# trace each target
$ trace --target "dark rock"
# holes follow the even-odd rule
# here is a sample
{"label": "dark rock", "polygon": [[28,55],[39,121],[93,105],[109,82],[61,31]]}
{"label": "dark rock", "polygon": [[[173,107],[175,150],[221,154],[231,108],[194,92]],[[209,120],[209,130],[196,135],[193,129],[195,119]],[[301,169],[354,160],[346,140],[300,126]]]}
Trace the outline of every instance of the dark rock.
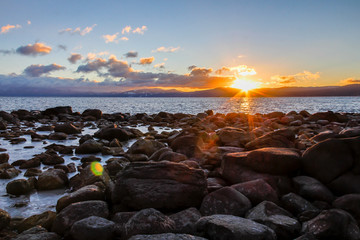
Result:
{"label": "dark rock", "polygon": [[14,124],[19,125],[19,119],[18,119],[14,116],[11,114],[4,111],[0,111],[0,118],[1,118],[7,122],[9,123],[13,123]]}
{"label": "dark rock", "polygon": [[33,158],[29,160],[24,160],[21,164],[19,168],[22,169],[34,168],[39,167],[41,163],[40,159],[35,157],[36,158]]}
{"label": "dark rock", "polygon": [[290,193],[283,196],[282,195],[281,201],[284,208],[289,211],[295,215],[297,215],[307,211],[314,211],[318,210],[317,208],[313,206],[310,202],[300,196],[293,193]]}
{"label": "dark rock", "polygon": [[165,160],[173,162],[181,162],[187,160],[187,156],[183,154],[175,152],[169,151],[168,151],[161,154],[158,160],[161,161]]}
{"label": "dark rock", "polygon": [[172,232],[181,233],[196,234],[196,222],[202,217],[200,212],[195,208],[189,208],[187,209],[171,215],[169,216],[175,223],[175,227]]}
{"label": "dark rock", "polygon": [[[328,186],[334,194],[338,195],[342,195],[354,193],[360,193],[360,184],[358,184],[360,180],[360,172],[355,173],[354,175],[355,169],[353,169],[353,172],[348,172],[338,177],[328,184]],[[360,167],[359,164],[358,167]]]}
{"label": "dark rock", "polygon": [[43,164],[48,165],[53,165],[60,164],[64,163],[64,159],[56,154],[52,154],[42,153],[43,154],[36,155],[35,158],[39,159]]}
{"label": "dark rock", "polygon": [[261,179],[258,179],[250,181],[233,185],[231,187],[240,192],[244,195],[250,200],[253,205],[256,205],[264,201],[270,201],[276,203],[280,202],[279,201],[278,196],[276,192],[265,180]]}
{"label": "dark rock", "polygon": [[333,194],[329,191],[329,189],[316,179],[306,176],[297,176],[292,179],[296,190],[299,195],[311,201],[324,201],[330,203],[332,202],[334,198]]}
{"label": "dark rock", "polygon": [[10,223],[11,218],[9,214],[9,213],[2,209],[0,209],[0,231],[7,227]]}
{"label": "dark rock", "polygon": [[47,211],[40,214],[34,215],[24,219],[21,222],[17,227],[17,229],[21,232],[27,230],[36,226],[40,226],[48,230],[50,230],[52,226],[54,220],[56,216],[56,213],[51,211]]}
{"label": "dark rock", "polygon": [[28,180],[24,179],[17,179],[10,182],[6,185],[6,189],[7,193],[14,195],[22,195],[27,194],[32,191],[32,188]]}
{"label": "dark rock", "polygon": [[294,146],[295,134],[292,130],[288,129],[282,129],[280,130],[268,133],[267,134],[256,139],[250,142],[245,145],[245,148],[251,150],[259,148],[273,147],[282,148],[293,148]]}
{"label": "dark rock", "polygon": [[342,209],[352,214],[352,215],[357,221],[360,226],[360,194],[348,194],[338,198],[334,201],[332,205],[336,208]]}
{"label": "dark rock", "polygon": [[122,145],[119,141],[119,140],[115,138],[116,139],[114,139],[110,142],[109,147],[122,147]]}
{"label": "dark rock", "polygon": [[98,153],[102,151],[102,149],[103,145],[100,143],[92,139],[89,139],[83,143],[78,147],[76,148],[75,153],[80,154],[87,154]]}
{"label": "dark rock", "polygon": [[102,111],[98,109],[87,109],[82,113],[82,117],[85,117],[90,116],[95,118],[96,119],[101,119],[102,115]]}
{"label": "dark rock", "polygon": [[199,145],[199,140],[198,138],[194,136],[189,135],[187,136],[181,136],[176,138],[171,142],[170,146],[173,151],[176,152],[186,155],[188,158],[197,157],[201,157],[202,153],[202,152]]}
{"label": "dark rock", "polygon": [[104,218],[96,216],[92,216],[85,218],[78,221],[73,224],[70,231],[70,234],[74,240],[96,240],[100,239],[105,240],[109,240],[113,239],[113,236],[115,223]]}
{"label": "dark rock", "polygon": [[7,128],[7,123],[3,121],[0,121],[0,130],[6,130]]}
{"label": "dark rock", "polygon": [[2,163],[4,164],[0,164],[0,179],[9,179],[13,178],[17,176],[22,172],[11,165],[7,163]]}
{"label": "dark rock", "polygon": [[23,232],[15,237],[16,238],[12,238],[12,240],[61,240],[62,238],[58,235],[55,233],[51,232],[47,232],[46,229],[39,226],[37,226]]}
{"label": "dark rock", "polygon": [[24,175],[26,177],[39,176],[42,172],[42,170],[34,168],[31,168],[27,169]]}
{"label": "dark rock", "polygon": [[204,232],[206,237],[211,240],[231,240],[235,239],[258,240],[276,240],[276,235],[273,230],[266,226],[255,222],[251,220],[239,217],[228,215],[213,215],[211,216],[203,217],[198,221],[196,225],[198,230]]}
{"label": "dark rock", "polygon": [[91,165],[88,165],[81,170],[81,172],[70,179],[70,184],[69,184],[72,189],[76,190],[88,185],[95,184],[93,183],[99,182],[103,183],[106,187],[108,190],[110,187],[110,183],[111,181],[109,176],[106,170],[104,169],[101,175],[95,175],[91,170]]}
{"label": "dark rock", "polygon": [[105,128],[98,131],[94,134],[94,137],[111,141],[116,138],[117,139],[120,141],[126,141],[130,139],[130,133],[123,129],[119,128]]}
{"label": "dark rock", "polygon": [[63,170],[57,169],[50,169],[46,171],[41,173],[38,178],[37,185],[37,189],[40,190],[49,190],[62,188],[66,187],[68,183],[68,179],[66,174]]}
{"label": "dark rock", "polygon": [[172,152],[172,149],[171,149],[167,147],[163,147],[152,154],[149,159],[151,161],[159,161],[159,157],[164,153],[167,152]]}
{"label": "dark rock", "polygon": [[225,214],[237,216],[244,216],[246,212],[251,208],[251,203],[248,198],[247,198],[242,194],[234,189],[230,187],[224,187],[205,196],[201,205],[200,212],[204,215]]}
{"label": "dark rock", "polygon": [[49,134],[48,139],[53,140],[66,140],[68,136],[67,135],[66,133],[60,132],[57,132]]}
{"label": "dark rock", "polygon": [[129,161],[127,159],[123,158],[111,158],[107,160],[106,168],[108,171],[110,176],[114,176],[120,171],[124,169],[129,163]]}
{"label": "dark rock", "polygon": [[306,233],[304,234],[299,237],[293,240],[317,240],[317,238],[315,238],[313,234],[309,233]]}
{"label": "dark rock", "polygon": [[309,139],[310,141],[319,142],[323,141],[327,139],[336,137],[338,135],[336,134],[332,131],[328,130],[328,131],[321,132],[313,137]]}
{"label": "dark rock", "polygon": [[344,115],[338,114],[340,113],[335,113],[331,111],[327,111],[329,112],[319,112],[315,113],[310,116],[309,115],[308,121],[315,121],[322,120],[326,120],[330,122],[344,122],[348,121],[348,118]]}
{"label": "dark rock", "polygon": [[189,235],[190,234],[182,234],[166,233],[162,233],[164,234],[160,234],[142,235],[137,235],[133,236],[128,240],[206,240],[206,239],[201,237]]}
{"label": "dark rock", "polygon": [[143,234],[155,234],[172,232],[175,227],[175,222],[165,215],[158,211],[149,207],[148,209],[144,209],[135,214],[133,217],[131,217],[124,227],[124,233],[127,238],[134,235]]}
{"label": "dark rock", "polygon": [[8,162],[9,158],[9,154],[5,153],[1,153],[0,156],[0,164]]}
{"label": "dark rock", "polygon": [[112,201],[116,204],[120,204],[137,209],[149,208],[151,207],[161,209],[172,209],[199,206],[203,198],[207,192],[207,182],[203,171],[187,167],[183,164],[167,162],[149,163],[131,163],[121,172],[117,176],[114,189],[112,193]]}
{"label": "dark rock", "polygon": [[360,231],[358,226],[356,222],[350,214],[342,210],[338,209],[332,209],[330,210],[326,210],[321,212],[318,216],[303,224],[302,231],[304,233],[309,233],[313,234],[316,238],[320,240],[327,239],[339,239],[356,240],[360,239]]}
{"label": "dark rock", "polygon": [[65,124],[61,124],[55,125],[54,131],[56,132],[60,132],[68,134],[76,134],[81,133],[81,129],[79,129],[72,124],[70,123],[63,123]]}
{"label": "dark rock", "polygon": [[225,146],[242,147],[248,142],[252,140],[251,136],[250,136],[249,132],[239,128],[228,127],[218,130],[217,134],[219,138],[220,145]]}
{"label": "dark rock", "polygon": [[212,177],[208,177],[207,180],[207,186],[208,186],[207,188],[209,192],[212,192],[222,188],[228,184],[223,180],[223,179],[215,177],[214,178]]}
{"label": "dark rock", "polygon": [[44,111],[43,112],[44,115],[50,115],[48,116],[52,115],[67,114],[72,114],[72,108],[69,106],[58,106],[60,107],[50,108],[49,108]]}
{"label": "dark rock", "polygon": [[76,222],[82,219],[92,216],[96,216],[106,218],[108,217],[109,213],[108,207],[106,202],[97,200],[93,200],[91,201],[87,201],[79,202],[71,204],[65,208],[59,213],[57,215],[53,223],[52,231],[60,235],[64,235],[68,231],[69,231],[72,225]]}
{"label": "dark rock", "polygon": [[105,194],[104,189],[100,188],[99,186],[93,185],[88,185],[81,188],[76,191],[62,197],[57,201],[56,207],[56,211],[59,212],[64,208],[73,203],[92,200],[105,200]]}
{"label": "dark rock", "polygon": [[160,149],[165,147],[165,144],[162,143],[155,140],[141,139],[139,139],[129,148],[128,153],[131,154],[144,154],[148,156],[149,157],[154,153]]}

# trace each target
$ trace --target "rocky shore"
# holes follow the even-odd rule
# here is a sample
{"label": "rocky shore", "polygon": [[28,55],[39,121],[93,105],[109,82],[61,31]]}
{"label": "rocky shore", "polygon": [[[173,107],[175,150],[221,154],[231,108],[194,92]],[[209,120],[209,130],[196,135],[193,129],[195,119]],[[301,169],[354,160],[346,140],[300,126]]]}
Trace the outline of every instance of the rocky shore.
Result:
{"label": "rocky shore", "polygon": [[[250,115],[240,113],[216,114],[211,110],[194,115],[180,113],[174,114],[163,112],[151,115],[145,113],[132,115],[124,113],[106,114],[97,109],[89,109],[81,113],[73,112],[71,107],[66,106],[37,111],[16,110],[11,113],[0,111],[0,179],[8,179],[5,185],[1,186],[10,198],[58,189],[66,189],[67,193],[55,202],[56,210],[43,212],[26,218],[11,217],[7,211],[0,209],[0,239],[35,240],[56,240],[129,239],[133,240],[158,239],[168,240],[179,239],[209,240],[242,239],[256,240],[291,239],[360,239],[360,114],[324,112],[310,114],[305,111],[284,113],[278,112]],[[27,142],[26,148],[35,148],[30,144],[43,143],[42,152],[27,159],[14,159],[3,146],[5,142],[17,146]],[[69,140],[76,141],[75,145],[66,144]],[[146,127],[146,132],[139,130],[139,126]],[[93,129],[90,135],[84,129]]]}

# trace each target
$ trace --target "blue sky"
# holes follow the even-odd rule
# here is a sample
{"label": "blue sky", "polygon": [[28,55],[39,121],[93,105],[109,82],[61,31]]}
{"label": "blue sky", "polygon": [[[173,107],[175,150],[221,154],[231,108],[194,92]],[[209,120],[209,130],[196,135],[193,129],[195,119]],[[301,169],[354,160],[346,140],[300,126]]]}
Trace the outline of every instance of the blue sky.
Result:
{"label": "blue sky", "polygon": [[[229,86],[238,78],[255,82],[264,87],[337,85],[348,83],[357,83],[360,76],[360,49],[358,45],[360,37],[360,28],[359,1],[200,1],[31,1],[3,0],[0,12],[0,26],[2,30],[0,37],[0,85],[8,87],[12,84],[28,87],[43,86],[47,89],[46,78],[56,86],[92,89],[121,91],[134,88],[155,87],[197,88],[202,89],[221,86]],[[71,54],[79,54],[77,63],[70,63],[68,59]],[[137,52],[137,57],[128,58],[123,55],[131,51]],[[257,74],[244,74],[244,65]],[[41,46],[52,48],[47,52],[41,52]],[[128,26],[132,29],[128,33],[123,29]],[[110,41],[106,43],[106,34]],[[155,51],[162,47],[163,51]],[[65,78],[66,82],[58,82]]]}

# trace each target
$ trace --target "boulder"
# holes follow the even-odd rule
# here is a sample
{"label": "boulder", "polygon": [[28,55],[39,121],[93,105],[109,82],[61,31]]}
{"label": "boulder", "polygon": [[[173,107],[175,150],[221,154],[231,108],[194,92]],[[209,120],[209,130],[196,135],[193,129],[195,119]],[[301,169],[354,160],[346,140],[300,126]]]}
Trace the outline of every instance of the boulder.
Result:
{"label": "boulder", "polygon": [[314,206],[310,203],[310,202],[298,195],[293,193],[289,193],[281,197],[281,202],[283,207],[290,212],[295,215],[297,215],[307,211],[314,211],[319,210]]}
{"label": "boulder", "polygon": [[235,239],[258,240],[273,240],[277,239],[275,234],[273,230],[266,226],[255,222],[251,220],[235,216],[227,215],[213,215],[211,216],[202,217],[197,223],[197,229],[205,234],[206,237],[211,240],[231,240]]}
{"label": "boulder", "polygon": [[[339,196],[347,194],[358,193],[360,193],[360,184],[358,184],[360,181],[360,171],[358,170],[352,169],[354,170],[345,173],[336,178],[331,182],[327,185],[331,191],[335,194]],[[357,168],[360,168],[359,164]]]}
{"label": "boulder", "polygon": [[308,221],[303,223],[302,230],[303,233],[310,233],[320,240],[331,239],[335,239],[360,240],[360,231],[355,220],[350,214],[345,211],[339,209],[323,210],[319,215],[312,219]]}
{"label": "boulder", "polygon": [[165,233],[161,234],[141,235],[143,234],[139,235],[132,236],[129,240],[207,240],[204,238],[187,234],[180,234],[168,233]]}
{"label": "boulder", "polygon": [[308,121],[315,121],[322,120],[326,120],[330,122],[344,122],[348,121],[348,117],[339,113],[335,113],[331,111],[327,111],[329,112],[319,112],[315,113],[310,116],[309,115]]}
{"label": "boulder", "polygon": [[252,141],[248,142],[245,146],[246,149],[251,150],[259,148],[273,147],[282,148],[293,148],[294,146],[295,134],[292,130],[288,129],[282,129],[272,132],[268,133]]}
{"label": "boulder", "polygon": [[17,179],[10,182],[6,185],[6,192],[13,195],[22,195],[27,194],[31,192],[33,188],[32,187],[28,180],[24,179]]}
{"label": "boulder", "polygon": [[52,133],[48,135],[48,139],[51,140],[66,140],[68,136],[67,135],[66,133],[60,132],[54,132],[56,133]]}
{"label": "boulder", "polygon": [[11,165],[7,163],[2,163],[4,164],[0,164],[0,179],[9,179],[13,178],[17,176],[22,172]]}
{"label": "boulder", "polygon": [[17,227],[17,229],[21,232],[27,230],[36,226],[40,226],[50,231],[54,220],[56,216],[56,213],[51,211],[47,211],[40,214],[34,215],[24,219],[20,223]]}
{"label": "boulder", "polygon": [[7,128],[7,123],[4,121],[0,121],[0,130],[6,130]]}
{"label": "boulder", "polygon": [[37,185],[37,189],[40,190],[48,190],[64,188],[67,186],[68,182],[68,178],[66,174],[63,170],[57,169],[50,169],[41,173],[38,178]]}
{"label": "boulder", "polygon": [[96,141],[92,139],[89,139],[76,148],[75,153],[80,154],[89,154],[98,153],[102,151],[103,144]]}
{"label": "boulder", "polygon": [[196,223],[202,216],[200,212],[195,208],[189,208],[187,209],[171,215],[169,216],[175,223],[175,227],[172,232],[181,233],[185,233],[192,234],[196,233]]}
{"label": "boulder", "polygon": [[138,162],[131,163],[122,171],[118,173],[112,195],[112,203],[119,204],[136,209],[150,208],[165,209],[174,209],[199,206],[203,198],[207,192],[207,182],[203,171],[201,170],[190,168],[183,164],[167,162],[148,163]]}
{"label": "boulder", "polygon": [[219,142],[221,146],[222,146],[243,147],[246,143],[252,140],[250,135],[249,132],[239,128],[227,127],[217,131],[217,135],[219,139]]}
{"label": "boulder", "polygon": [[7,227],[10,223],[11,218],[9,214],[9,213],[2,209],[0,209],[0,231]]}
{"label": "boulder", "polygon": [[0,164],[5,163],[7,163],[9,159],[9,154],[7,153],[1,153],[0,156]]}
{"label": "boulder", "polygon": [[60,132],[68,134],[77,134],[81,133],[81,129],[78,128],[73,125],[74,124],[68,123],[63,123],[65,124],[61,124],[55,125],[54,131],[56,132]]}
{"label": "boulder", "polygon": [[292,179],[294,186],[297,191],[298,194],[303,197],[311,201],[324,201],[330,203],[333,201],[334,197],[333,195],[327,187],[317,180],[311,177],[305,176],[297,176]]}
{"label": "boulder", "polygon": [[130,139],[131,134],[125,130],[120,128],[105,128],[101,129],[94,134],[94,137],[101,139],[105,139],[106,140],[111,141],[116,138],[117,139],[120,141],[126,141]]}
{"label": "boulder", "polygon": [[186,155],[189,159],[193,157],[197,158],[201,157],[202,153],[201,149],[200,149],[202,142],[202,140],[197,137],[190,135],[186,135],[184,136],[180,136],[176,138],[171,142],[170,146],[173,151],[176,152]]}
{"label": "boulder", "polygon": [[154,153],[160,149],[165,147],[165,144],[157,141],[156,140],[140,139],[139,139],[130,147],[127,153],[132,154],[144,154],[148,156],[149,157]]}
{"label": "boulder", "polygon": [[69,205],[73,203],[92,200],[105,200],[105,194],[104,189],[103,189],[98,186],[94,185],[88,185],[81,188],[76,191],[62,197],[57,201],[56,207],[56,211],[59,212],[63,209]]}
{"label": "boulder", "polygon": [[342,209],[352,214],[352,215],[357,221],[360,226],[360,194],[346,194],[348,195],[344,195],[338,198],[332,203],[333,207],[337,208]]}
{"label": "boulder", "polygon": [[102,115],[102,111],[98,109],[87,109],[82,113],[82,117],[86,117],[90,116],[95,118],[96,119],[101,119]]}
{"label": "boulder", "polygon": [[57,234],[52,232],[46,232],[48,231],[44,228],[39,226],[37,226],[23,232],[12,239],[13,240],[59,240],[63,239]]}
{"label": "boulder", "polygon": [[95,184],[93,183],[99,182],[103,183],[106,187],[108,189],[110,188],[111,180],[109,175],[105,168],[102,172],[102,173],[97,175],[93,173],[91,169],[91,165],[89,164],[80,171],[80,172],[70,179],[70,183],[69,184],[72,189],[76,190],[88,185]]}
{"label": "boulder", "polygon": [[72,114],[72,108],[69,106],[58,106],[60,107],[50,108],[49,108],[44,111],[43,112],[44,115],[49,115],[50,117],[50,115],[67,114]]}
{"label": "boulder", "polygon": [[155,234],[172,232],[175,227],[175,222],[165,215],[158,211],[152,208],[144,209],[138,212],[128,220],[128,221],[124,226],[124,232],[125,238],[129,238],[131,236],[141,234]]}
{"label": "boulder", "polygon": [[91,201],[87,201],[79,202],[71,204],[63,209],[60,213],[58,213],[53,223],[52,231],[60,235],[63,235],[70,230],[71,226],[76,222],[82,219],[92,216],[96,216],[106,218],[108,217],[109,213],[108,207],[106,202],[98,200],[93,200]]}
{"label": "boulder", "polygon": [[244,216],[246,212],[251,208],[251,203],[248,198],[247,198],[241,193],[230,187],[224,187],[209,194],[205,196],[201,205],[200,212],[204,215],[225,214],[237,216]]}
{"label": "boulder", "polygon": [[237,184],[230,186],[241,193],[249,199],[253,205],[256,205],[264,201],[270,201],[276,203],[280,202],[279,201],[278,196],[276,192],[265,180],[261,179],[257,179],[255,180],[249,181]]}
{"label": "boulder", "polygon": [[168,151],[161,154],[158,160],[161,161],[165,160],[173,162],[181,162],[187,160],[187,156],[183,154],[175,152],[169,151]]}
{"label": "boulder", "polygon": [[73,224],[70,231],[70,234],[74,240],[96,240],[100,239],[105,240],[109,240],[113,239],[115,223],[104,218],[96,216],[91,216],[86,218],[85,218],[78,221]]}

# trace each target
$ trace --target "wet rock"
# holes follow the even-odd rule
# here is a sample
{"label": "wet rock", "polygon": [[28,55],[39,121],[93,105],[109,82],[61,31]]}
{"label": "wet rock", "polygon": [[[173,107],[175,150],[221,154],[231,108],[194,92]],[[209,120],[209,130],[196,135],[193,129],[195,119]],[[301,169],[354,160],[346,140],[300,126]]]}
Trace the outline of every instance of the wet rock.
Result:
{"label": "wet rock", "polygon": [[115,223],[104,218],[96,216],[91,216],[87,218],[85,218],[74,223],[71,228],[70,233],[70,234],[74,240],[96,240],[100,239],[105,240],[109,240],[113,239],[113,236]]}
{"label": "wet rock", "polygon": [[139,139],[129,148],[128,153],[131,154],[144,154],[148,156],[149,157],[158,150],[165,147],[165,144],[162,143],[155,140],[142,139]]}
{"label": "wet rock", "polygon": [[32,191],[32,188],[29,182],[25,179],[17,179],[10,182],[6,185],[6,189],[7,193],[14,195],[22,195],[27,194]]}
{"label": "wet rock", "polygon": [[43,125],[35,129],[38,131],[53,131],[54,130],[54,126],[48,125]]}
{"label": "wet rock", "polygon": [[40,160],[43,164],[48,165],[53,165],[60,164],[64,163],[64,159],[60,156],[55,153],[56,154],[51,154],[43,153],[35,156],[35,158]]}
{"label": "wet rock", "polygon": [[[339,136],[343,138],[348,138],[353,137],[360,136],[360,129],[358,126],[356,127],[345,129],[343,129],[343,130],[339,132]],[[357,123],[356,124],[357,126]]]}
{"label": "wet rock", "polygon": [[348,194],[338,198],[334,201],[332,205],[336,208],[342,209],[352,214],[352,215],[357,221],[360,226],[360,194]]}
{"label": "wet rock", "polygon": [[338,135],[332,131],[328,130],[329,131],[325,131],[321,132],[313,137],[309,139],[310,141],[319,142],[323,141],[327,139],[336,137]]}
{"label": "wet rock", "polygon": [[167,147],[163,147],[152,154],[149,159],[151,161],[158,161],[160,156],[164,153],[167,152],[172,152],[172,149],[171,149]]}
{"label": "wet rock", "polygon": [[108,190],[110,187],[110,183],[111,181],[108,172],[104,169],[102,173],[100,175],[96,175],[92,172],[91,167],[91,165],[88,165],[82,169],[80,173],[71,178],[69,184],[72,189],[76,190],[88,185],[95,184],[93,183],[99,182],[103,183],[106,187]]}
{"label": "wet rock", "polygon": [[279,201],[278,196],[276,192],[265,180],[261,179],[258,179],[250,181],[233,185],[231,187],[238,191],[244,195],[250,200],[253,205],[256,205],[264,201],[270,201],[276,203],[280,202]]}
{"label": "wet rock", "polygon": [[11,218],[9,214],[9,213],[2,209],[0,209],[0,231],[7,227],[10,223]]}
{"label": "wet rock", "polygon": [[19,168],[22,169],[34,168],[39,167],[41,163],[40,159],[39,159],[35,157],[36,158],[34,158],[27,160],[23,160],[21,163]]}
{"label": "wet rock", "polygon": [[313,178],[306,176],[297,176],[292,179],[295,187],[299,195],[309,200],[314,201],[318,200],[319,201],[324,201],[330,203],[333,201],[334,197],[327,187],[317,180]]}
{"label": "wet rock", "polygon": [[26,177],[39,176],[42,172],[42,170],[34,168],[31,168],[27,169],[24,175]]}
{"label": "wet rock", "polygon": [[175,229],[175,222],[165,215],[158,211],[152,208],[147,208],[149,209],[144,209],[140,211],[130,218],[128,222],[124,225],[124,234],[127,238],[134,235],[143,234],[155,234],[171,232]]}
{"label": "wet rock", "polygon": [[316,217],[304,223],[302,229],[302,233],[309,233],[313,234],[316,238],[320,240],[325,239],[341,239],[356,240],[360,239],[360,231],[358,226],[356,222],[350,214],[342,210],[338,209],[332,209],[323,211]]}
{"label": "wet rock", "polygon": [[105,194],[104,189],[98,186],[94,185],[89,185],[81,188],[76,191],[62,197],[57,201],[56,207],[56,211],[59,212],[63,209],[69,205],[73,203],[92,200],[105,200]]}
{"label": "wet rock", "polygon": [[335,195],[342,195],[354,193],[360,193],[360,185],[358,184],[360,180],[360,170],[355,170],[356,168],[360,168],[359,164],[357,167],[353,168],[352,172],[348,172],[340,176],[335,179],[330,183],[327,185]]}
{"label": "wet rock", "polygon": [[181,162],[187,160],[187,156],[183,154],[175,152],[169,151],[162,153],[159,158],[158,161],[161,161],[165,160],[173,162]]}
{"label": "wet rock", "polygon": [[182,234],[166,233],[164,233],[162,234],[141,235],[137,235],[133,236],[128,240],[160,240],[158,239],[165,240],[206,240],[206,239],[201,237],[189,235],[190,234]]}
{"label": "wet rock", "polygon": [[245,147],[246,149],[251,150],[259,148],[273,147],[282,148],[293,148],[294,146],[295,134],[292,130],[288,129],[282,129],[280,130],[268,133],[246,144]]}
{"label": "wet rock", "polygon": [[197,157],[201,157],[202,153],[201,149],[200,148],[201,142],[200,144],[200,139],[194,136],[189,135],[187,136],[181,136],[176,138],[171,142],[170,146],[173,151],[176,152],[186,155],[188,158]]}
{"label": "wet rock", "polygon": [[111,141],[116,138],[117,139],[120,141],[126,141],[130,139],[130,133],[123,129],[119,128],[105,128],[98,131],[94,134],[94,137]]}
{"label": "wet rock", "polygon": [[314,236],[314,235],[310,233],[306,233],[304,234],[299,237],[293,240],[317,240]]}
{"label": "wet rock", "polygon": [[114,176],[120,171],[124,169],[129,163],[129,161],[127,159],[123,158],[111,158],[106,161],[106,168],[108,171],[110,176]]}
{"label": "wet rock", "polygon": [[40,226],[48,230],[50,230],[52,226],[54,220],[56,216],[56,213],[51,211],[47,211],[40,214],[34,215],[24,219],[17,227],[17,230],[20,232],[27,230],[36,226]]}
{"label": "wet rock", "polygon": [[248,142],[252,139],[249,133],[244,130],[239,128],[228,127],[218,130],[217,134],[219,138],[220,145],[225,146],[242,147]]}
{"label": "wet rock", "polygon": [[108,217],[109,213],[108,207],[106,202],[97,200],[93,200],[91,201],[87,201],[79,202],[71,204],[65,208],[59,213],[57,215],[53,223],[52,231],[60,235],[63,235],[70,230],[71,226],[76,222],[82,219],[92,216],[96,216],[106,218]]}
{"label": "wet rock", "polygon": [[196,233],[196,222],[202,217],[200,212],[195,208],[189,208],[187,209],[171,215],[169,217],[175,222],[175,226],[173,230],[173,232],[180,233],[185,233],[192,234]]}
{"label": "wet rock", "polygon": [[276,234],[279,239],[292,239],[297,236],[301,228],[301,224],[294,218],[292,216],[290,213],[273,203],[272,202],[264,201],[253,208],[246,214],[246,218],[257,222],[265,225],[272,229]]}
{"label": "wet rock", "polygon": [[285,209],[289,211],[295,215],[297,215],[307,211],[315,211],[319,210],[315,207],[308,201],[300,196],[293,193],[291,193],[284,195],[281,199],[282,205]]}
{"label": "wet rock", "polygon": [[49,134],[48,139],[53,140],[66,140],[68,136],[67,135],[66,133],[60,132],[57,132]]}
{"label": "wet rock", "polygon": [[116,139],[114,139],[110,142],[109,147],[122,147],[122,145],[119,141],[119,140],[115,138]]}
{"label": "wet rock", "polygon": [[7,123],[3,121],[0,121],[0,130],[6,130],[7,128]]}
{"label": "wet rock", "polygon": [[211,216],[203,217],[198,221],[196,225],[198,230],[204,232],[206,237],[211,240],[229,240],[236,239],[259,240],[276,240],[276,235],[273,230],[266,226],[255,222],[251,220],[239,217],[228,215],[213,215]]}
{"label": "wet rock", "polygon": [[44,115],[50,115],[48,116],[52,115],[67,114],[72,114],[72,108],[69,106],[58,106],[60,107],[50,108],[49,108],[44,111],[43,112]]}
{"label": "wet rock", "polygon": [[319,112],[315,113],[310,116],[309,115],[308,121],[315,121],[322,120],[326,120],[330,122],[344,122],[348,121],[348,118],[344,115],[338,114],[340,113],[335,113],[331,111],[327,111],[329,112]]}
{"label": "wet rock", "polygon": [[4,164],[0,164],[0,179],[9,179],[13,178],[17,176],[22,172],[11,165],[7,163],[2,163]]}
{"label": "wet rock", "polygon": [[242,194],[234,189],[230,187],[224,187],[205,196],[202,203],[200,208],[200,212],[204,215],[225,214],[237,216],[244,216],[246,212],[251,208],[251,203],[248,198],[247,198]]}
{"label": "wet rock", "polygon": [[207,192],[207,182],[203,171],[187,167],[183,164],[167,162],[147,163],[130,163],[123,171],[118,174],[112,194],[112,203],[119,204],[137,209],[149,208],[151,207],[161,209],[172,209],[199,206],[203,198]]}
{"label": "wet rock", "polygon": [[26,142],[26,139],[24,138],[15,137],[15,138],[10,139],[10,143],[14,145],[14,144],[18,144]]}
{"label": "wet rock", "polygon": [[13,123],[14,124],[19,125],[19,119],[18,119],[14,116],[11,114],[4,111],[0,111],[0,118],[1,118],[7,122],[9,123]]}
{"label": "wet rock", "polygon": [[55,125],[54,131],[56,132],[60,132],[68,134],[76,134],[81,133],[81,129],[78,128],[73,125],[74,124],[68,123],[63,123],[65,124],[61,124]]}
{"label": "wet rock", "polygon": [[37,185],[37,189],[40,190],[47,190],[58,189],[66,187],[68,183],[68,179],[66,174],[63,170],[57,169],[50,169],[46,171],[41,173],[38,178]]}
{"label": "wet rock", "polygon": [[12,239],[15,240],[61,240],[62,238],[58,235],[55,233],[51,232],[47,232],[46,229],[39,226],[37,226],[23,232]]}
{"label": "wet rock", "polygon": [[103,145],[100,143],[92,139],[89,139],[83,143],[78,147],[76,148],[75,153],[80,154],[87,154],[98,153],[102,151],[102,149]]}
{"label": "wet rock", "polygon": [[0,156],[0,164],[8,162],[9,158],[9,154],[5,153],[1,153]]}
{"label": "wet rock", "polygon": [[90,116],[96,119],[101,119],[102,115],[102,111],[98,109],[87,109],[82,113],[82,117],[88,117]]}

